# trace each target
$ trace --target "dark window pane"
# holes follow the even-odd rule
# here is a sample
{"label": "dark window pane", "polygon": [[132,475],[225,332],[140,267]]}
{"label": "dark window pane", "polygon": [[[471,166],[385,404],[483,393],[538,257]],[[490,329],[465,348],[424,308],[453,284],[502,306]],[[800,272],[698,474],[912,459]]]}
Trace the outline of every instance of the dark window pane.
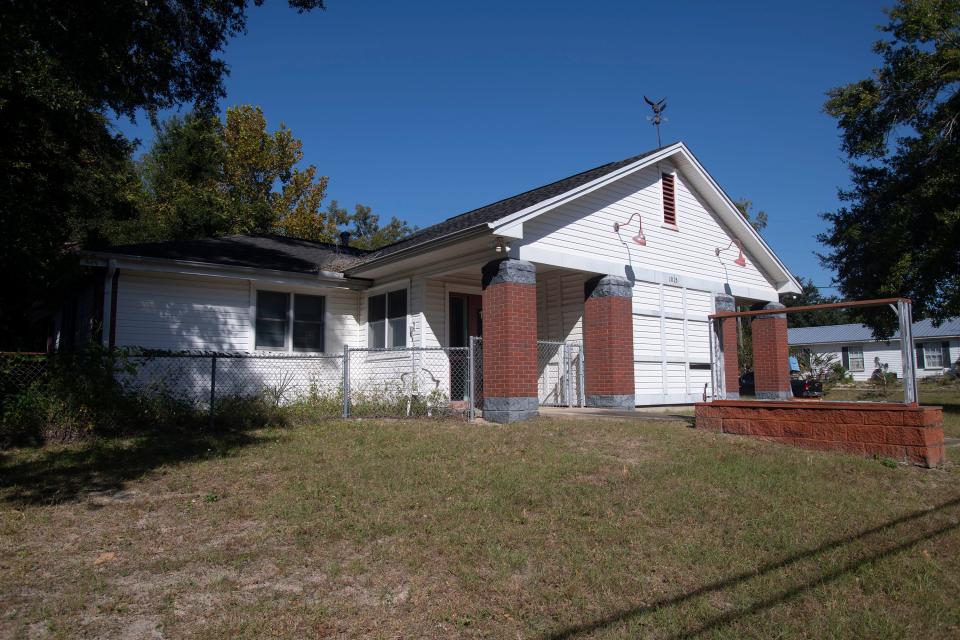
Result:
{"label": "dark window pane", "polygon": [[322,322],[324,319],[324,297],[296,294],[294,298],[294,318],[295,322],[306,321]]}
{"label": "dark window pane", "polygon": [[293,349],[299,351],[315,351],[322,352],[324,349],[324,328],[322,322],[301,322],[295,321],[293,333]]}
{"label": "dark window pane", "polygon": [[280,320],[286,320],[289,303],[289,294],[277,292],[259,291],[257,294],[257,318]]}
{"label": "dark window pane", "polygon": [[289,294],[276,292],[258,291],[257,297],[255,347],[260,348],[282,349],[286,347],[287,321],[287,312],[289,305]]}
{"label": "dark window pane", "polygon": [[377,322],[386,319],[386,295],[380,294],[382,295],[372,296],[368,298],[368,322]]}
{"label": "dark window pane", "polygon": [[397,291],[391,292],[388,295],[388,318],[396,318],[407,315],[407,294],[406,290],[401,290]]}
{"label": "dark window pane", "polygon": [[388,320],[390,336],[389,337],[389,347],[401,347],[406,346],[406,316],[399,318],[392,318]]}
{"label": "dark window pane", "polygon": [[380,320],[378,321],[368,323],[368,346],[372,348],[383,348],[386,346],[385,341],[385,330],[386,320]]}
{"label": "dark window pane", "polygon": [[297,351],[315,351],[322,352],[324,348],[324,297],[296,294],[294,298],[293,349]]}

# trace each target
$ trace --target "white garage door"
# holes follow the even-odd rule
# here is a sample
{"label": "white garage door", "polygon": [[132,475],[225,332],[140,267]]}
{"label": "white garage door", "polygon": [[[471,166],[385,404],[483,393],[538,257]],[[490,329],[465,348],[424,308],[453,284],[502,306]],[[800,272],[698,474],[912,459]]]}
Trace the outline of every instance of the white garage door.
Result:
{"label": "white garage door", "polygon": [[713,312],[713,293],[677,286],[636,281],[633,292],[633,318],[635,374],[635,391],[637,404],[669,404],[694,402],[702,399],[705,387],[711,380],[710,369],[708,315]]}

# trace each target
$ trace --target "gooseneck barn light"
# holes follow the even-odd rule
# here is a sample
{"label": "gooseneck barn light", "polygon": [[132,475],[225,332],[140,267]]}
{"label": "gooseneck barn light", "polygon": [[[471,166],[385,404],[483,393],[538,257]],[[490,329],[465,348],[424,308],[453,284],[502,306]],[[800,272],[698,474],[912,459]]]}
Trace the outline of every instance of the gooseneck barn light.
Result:
{"label": "gooseneck barn light", "polygon": [[736,239],[732,239],[726,248],[722,249],[718,247],[715,250],[715,254],[719,259],[721,252],[728,250],[733,246],[736,246],[738,250],[738,256],[733,263],[741,267],[746,267],[746,262],[740,242]]}
{"label": "gooseneck barn light", "polygon": [[622,224],[615,222],[613,226],[622,243],[624,239],[620,235],[620,228],[628,226],[636,217],[638,221],[638,233],[632,238],[635,243],[641,246],[646,246],[646,239],[642,229],[642,218],[639,212],[632,215],[626,222]]}

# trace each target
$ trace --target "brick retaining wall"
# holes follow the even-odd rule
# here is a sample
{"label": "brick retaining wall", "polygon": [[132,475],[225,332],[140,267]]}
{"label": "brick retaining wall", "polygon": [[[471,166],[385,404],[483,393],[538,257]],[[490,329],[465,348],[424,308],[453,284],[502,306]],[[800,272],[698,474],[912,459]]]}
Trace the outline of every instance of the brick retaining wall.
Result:
{"label": "brick retaining wall", "polygon": [[944,436],[942,426],[942,407],[910,407],[903,405],[878,403],[736,401],[717,401],[695,404],[696,428],[732,434],[751,436],[813,449],[838,451],[872,457],[878,456],[927,467],[939,466],[944,461]]}

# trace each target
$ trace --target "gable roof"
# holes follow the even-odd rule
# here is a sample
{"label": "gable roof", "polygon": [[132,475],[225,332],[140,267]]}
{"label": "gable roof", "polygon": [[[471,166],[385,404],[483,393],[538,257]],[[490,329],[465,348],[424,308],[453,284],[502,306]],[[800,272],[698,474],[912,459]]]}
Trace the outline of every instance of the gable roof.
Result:
{"label": "gable roof", "polygon": [[[876,341],[870,328],[862,324],[844,324],[811,327],[793,328],[788,329],[788,344],[795,345],[805,345],[839,343],[849,343],[872,342]],[[940,326],[935,326],[932,320],[928,319],[913,322],[912,331],[914,339],[956,337],[960,336],[960,317],[946,319]],[[892,335],[891,340],[899,340],[899,330]]]}
{"label": "gable roof", "polygon": [[514,229],[523,222],[662,160],[674,158],[693,179],[691,184],[707,197],[722,222],[733,236],[740,240],[744,250],[753,257],[757,267],[773,281],[779,293],[798,293],[802,290],[796,279],[756,230],[752,227],[729,197],[682,142],[675,142],[626,159],[608,163],[451,218],[416,233],[410,237],[372,252],[349,271],[354,274],[361,275],[402,257],[393,255],[427,246],[434,242],[485,232],[514,237]]}
{"label": "gable roof", "polygon": [[342,271],[360,261],[368,252],[364,250],[315,241],[265,234],[257,234],[179,241],[166,241],[115,246],[96,253],[102,256],[125,256],[222,265],[230,267],[240,267],[284,271],[301,274],[316,275],[326,271]]}
{"label": "gable roof", "polygon": [[605,164],[495,202],[446,219],[441,222],[418,231],[406,238],[371,252],[362,262],[367,262],[465,230],[478,227],[486,227],[493,222],[554,197],[558,196],[652,155],[673,145],[666,145],[629,158]]}

